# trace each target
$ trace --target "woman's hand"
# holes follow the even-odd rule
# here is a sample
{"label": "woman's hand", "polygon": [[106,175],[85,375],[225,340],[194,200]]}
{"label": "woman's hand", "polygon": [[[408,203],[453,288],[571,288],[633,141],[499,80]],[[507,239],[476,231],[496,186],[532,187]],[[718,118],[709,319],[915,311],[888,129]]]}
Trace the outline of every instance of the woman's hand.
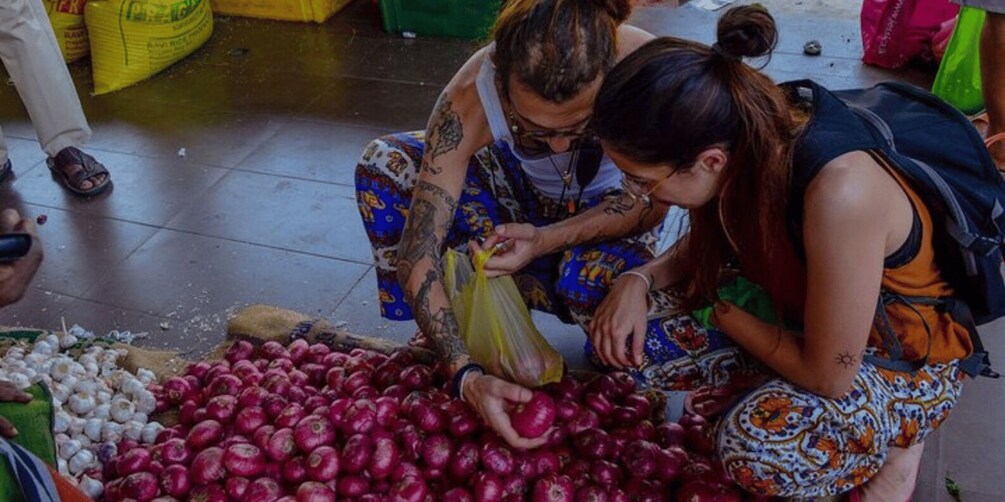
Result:
{"label": "woman's hand", "polygon": [[486,277],[494,277],[512,275],[526,266],[543,253],[542,238],[542,231],[532,224],[514,223],[500,225],[495,228],[495,233],[490,236],[480,245],[474,242],[469,243],[472,253],[479,250],[486,251],[496,247],[495,254],[485,262]]}
{"label": "woman's hand", "polygon": [[[32,400],[32,396],[26,392],[17,388],[13,383],[6,381],[0,381],[0,402],[10,402],[27,403]],[[0,415],[0,435],[9,438],[15,437],[18,433],[17,429],[7,420]]]}
{"label": "woman's hand", "polygon": [[[648,292],[647,284],[642,278],[632,274],[625,274],[618,278],[596,312],[589,326],[590,339],[599,358],[606,364],[621,369],[641,366],[643,362],[644,343],[647,331]],[[627,352],[628,336],[632,336],[631,359]]]}
{"label": "woman's hand", "polygon": [[528,389],[493,376],[485,374],[474,373],[465,378],[462,396],[487,423],[498,434],[512,447],[523,450],[536,448],[546,443],[550,431],[537,438],[530,439],[522,437],[513,429],[509,416],[508,410],[512,404],[525,403],[531,400],[532,392]]}

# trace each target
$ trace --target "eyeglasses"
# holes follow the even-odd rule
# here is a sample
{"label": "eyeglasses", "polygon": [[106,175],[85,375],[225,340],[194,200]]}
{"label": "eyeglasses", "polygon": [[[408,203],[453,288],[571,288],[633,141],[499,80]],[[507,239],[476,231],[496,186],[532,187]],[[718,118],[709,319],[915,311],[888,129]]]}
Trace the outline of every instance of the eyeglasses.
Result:
{"label": "eyeglasses", "polygon": [[[652,207],[652,203],[651,196],[655,191],[661,185],[678,172],[675,170],[670,173],[658,181],[641,184],[628,178],[627,176],[623,176],[621,182],[622,190],[635,202],[641,202],[647,208]],[[651,185],[648,190],[641,194],[636,193],[645,190],[645,185]]]}
{"label": "eyeglasses", "polygon": [[507,110],[510,131],[523,152],[529,155],[539,155],[553,152],[547,141],[555,139],[565,139],[573,143],[600,143],[595,133],[590,119],[585,120],[585,125],[573,130],[539,129],[530,129],[523,124],[532,122],[515,111],[512,102],[507,94],[506,99],[508,103]]}

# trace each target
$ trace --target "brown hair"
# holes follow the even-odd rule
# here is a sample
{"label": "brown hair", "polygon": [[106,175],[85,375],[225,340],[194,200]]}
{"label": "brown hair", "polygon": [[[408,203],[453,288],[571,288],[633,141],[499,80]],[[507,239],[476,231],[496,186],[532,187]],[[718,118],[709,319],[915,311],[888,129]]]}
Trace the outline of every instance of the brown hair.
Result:
{"label": "brown hair", "polygon": [[[720,144],[730,153],[719,196],[702,207],[690,211],[690,233],[687,246],[680,257],[692,281],[686,295],[691,307],[715,299],[724,267],[735,255],[745,269],[762,270],[796,256],[786,225],[792,147],[799,125],[791,114],[785,94],[769,78],[741,61],[743,57],[768,57],[778,41],[774,18],[761,6],[742,6],[729,9],[718,21],[717,42],[712,46],[671,38],[653,40],[632,54],[609,73],[597,97],[594,116],[597,132],[608,147],[643,164],[669,164],[678,169],[690,169],[702,151]],[[762,284],[778,300],[796,279],[790,272],[770,270]]]}
{"label": "brown hair", "polygon": [[493,38],[496,44],[492,59],[505,90],[512,75],[545,99],[557,103],[568,100],[615,65],[617,56],[617,27],[630,16],[632,0],[509,0],[502,9],[493,30]]}

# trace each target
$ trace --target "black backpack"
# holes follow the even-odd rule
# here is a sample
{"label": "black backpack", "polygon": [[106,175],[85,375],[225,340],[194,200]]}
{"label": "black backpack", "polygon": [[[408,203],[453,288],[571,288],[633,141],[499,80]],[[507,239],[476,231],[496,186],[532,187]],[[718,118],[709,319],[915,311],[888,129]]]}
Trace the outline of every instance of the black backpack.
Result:
{"label": "black backpack", "polygon": [[975,353],[961,363],[961,368],[970,375],[999,376],[990,369],[988,356],[977,334],[975,326],[1005,316],[1005,279],[1002,274],[1005,221],[1005,183],[980,136],[967,117],[951,106],[928,92],[903,83],[882,83],[871,88],[831,92],[811,81],[803,80],[782,84],[794,100],[812,106],[814,117],[794,158],[794,203],[791,214],[801,215],[802,194],[813,177],[830,160],[849,151],[864,150],[881,153],[896,170],[907,178],[932,214],[937,261],[947,281],[955,288],[955,296],[947,298],[906,297],[883,290],[878,301],[875,321],[890,359],[868,358],[876,366],[902,371],[914,371],[926,364],[924,360],[912,362],[903,361],[901,347],[887,319],[885,306],[897,302],[932,305],[949,313],[956,321],[969,329]]}

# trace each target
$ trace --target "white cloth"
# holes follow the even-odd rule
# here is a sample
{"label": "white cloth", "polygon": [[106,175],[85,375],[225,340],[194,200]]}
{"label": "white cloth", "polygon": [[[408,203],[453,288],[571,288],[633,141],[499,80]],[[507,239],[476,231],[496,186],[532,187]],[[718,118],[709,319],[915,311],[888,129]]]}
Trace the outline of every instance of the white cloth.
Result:
{"label": "white cloth", "polygon": [[[495,141],[503,141],[521,162],[522,167],[531,183],[545,196],[557,200],[561,198],[564,187],[564,183],[559,172],[569,171],[573,156],[571,152],[554,153],[533,157],[527,156],[516,146],[506,119],[495,83],[496,73],[490,57],[486,55],[476,81],[478,93]],[[622,173],[605,153],[596,176],[582,192],[584,200],[621,187]],[[574,179],[565,193],[566,200],[578,198],[580,189],[578,182]]]}
{"label": "white cloth", "polygon": [[[72,80],[62,56],[54,33],[41,0],[0,0],[0,58],[9,73],[34,125],[38,139],[45,153],[52,157],[64,148],[72,146],[80,147],[90,138],[91,132],[84,115]],[[0,130],[0,163],[6,162],[9,155]]]}

